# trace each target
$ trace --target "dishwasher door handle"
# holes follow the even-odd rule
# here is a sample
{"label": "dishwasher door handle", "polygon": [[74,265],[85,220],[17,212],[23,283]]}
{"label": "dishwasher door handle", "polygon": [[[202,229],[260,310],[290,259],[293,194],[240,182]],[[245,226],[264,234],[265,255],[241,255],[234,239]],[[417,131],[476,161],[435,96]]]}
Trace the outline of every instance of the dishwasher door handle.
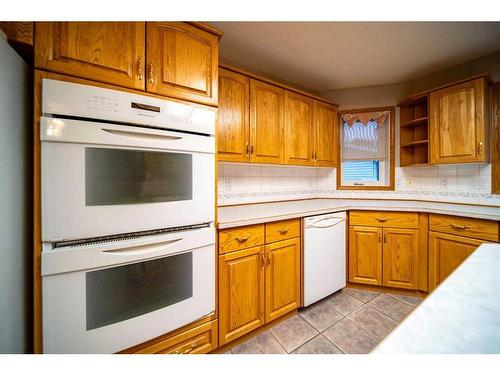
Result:
{"label": "dishwasher door handle", "polygon": [[309,228],[325,228],[332,227],[341,223],[345,221],[345,220],[346,219],[342,218],[330,217],[332,218],[325,218],[318,221],[307,226]]}

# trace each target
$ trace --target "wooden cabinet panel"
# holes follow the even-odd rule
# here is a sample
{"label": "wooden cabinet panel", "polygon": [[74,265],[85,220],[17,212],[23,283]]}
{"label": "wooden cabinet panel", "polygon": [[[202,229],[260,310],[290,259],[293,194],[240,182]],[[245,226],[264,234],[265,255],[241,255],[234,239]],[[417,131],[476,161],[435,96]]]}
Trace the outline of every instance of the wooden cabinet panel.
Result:
{"label": "wooden cabinet panel", "polygon": [[258,224],[256,225],[246,226],[219,230],[219,255],[233,251],[240,250],[254,246],[263,245],[264,243],[265,235],[264,224]]}
{"label": "wooden cabinet panel", "polygon": [[291,220],[286,220],[268,223],[266,224],[265,229],[266,243],[270,243],[300,236],[301,230],[300,223],[300,219],[289,219]]}
{"label": "wooden cabinet panel", "polygon": [[419,247],[418,230],[412,229],[383,228],[383,285],[385,286],[409,289],[417,289],[418,275],[418,268],[419,260],[418,253]]}
{"label": "wooden cabinet panel", "polygon": [[263,163],[278,164],[283,162],[283,133],[284,111],[284,90],[275,86],[251,79],[250,86],[250,162]]}
{"label": "wooden cabinet panel", "polygon": [[210,105],[217,105],[218,91],[218,36],[194,26],[181,22],[147,22],[147,91],[172,97]]}
{"label": "wooden cabinet panel", "polygon": [[314,124],[314,102],[311,98],[298,94],[296,94],[285,90],[285,120],[284,143],[284,150],[285,164],[300,165],[313,165],[314,161],[314,142],[315,140],[313,128]]}
{"label": "wooden cabinet panel", "polygon": [[349,211],[349,221],[350,225],[382,227],[407,228],[418,228],[418,213],[398,212],[376,211]]}
{"label": "wooden cabinet panel", "polygon": [[430,230],[438,232],[448,233],[463,236],[498,242],[499,238],[499,225],[495,221],[461,217],[445,215],[431,214],[429,220]]}
{"label": "wooden cabinet panel", "polygon": [[145,22],[37,22],[35,28],[35,67],[51,71],[141,90],[145,90],[144,64],[145,60]]}
{"label": "wooden cabinet panel", "polygon": [[266,323],[271,321],[299,307],[300,303],[300,238],[296,238],[274,243],[266,246],[267,267],[266,268]]}
{"label": "wooden cabinet panel", "polygon": [[471,255],[478,246],[485,241],[448,234],[432,232],[429,232],[429,291],[431,291],[445,279],[449,275],[470,255]]}
{"label": "wooden cabinet panel", "polygon": [[265,257],[264,248],[259,246],[219,256],[219,335],[220,346],[249,332],[265,323],[264,304]]}
{"label": "wooden cabinet panel", "polygon": [[217,127],[217,153],[219,161],[249,162],[249,138],[250,134],[249,123],[249,78],[239,74],[223,69],[219,69],[219,99]]}
{"label": "wooden cabinet panel", "polygon": [[337,142],[337,112],[333,106],[315,100],[314,105],[314,133],[315,165],[322,167],[336,167]]}
{"label": "wooden cabinet panel", "polygon": [[370,227],[350,226],[349,231],[349,281],[374,285],[382,285],[382,228]]}
{"label": "wooden cabinet panel", "polygon": [[479,78],[431,92],[430,97],[430,151],[431,163],[483,162],[488,160],[487,140],[488,116],[486,107],[487,103],[487,86],[485,78]]}

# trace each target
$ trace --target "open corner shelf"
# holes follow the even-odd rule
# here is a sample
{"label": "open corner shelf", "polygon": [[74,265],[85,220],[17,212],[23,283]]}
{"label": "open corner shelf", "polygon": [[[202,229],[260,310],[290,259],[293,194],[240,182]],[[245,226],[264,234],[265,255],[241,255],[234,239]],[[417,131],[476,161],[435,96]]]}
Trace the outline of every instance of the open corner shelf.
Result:
{"label": "open corner shelf", "polygon": [[428,121],[429,123],[428,110],[428,94],[410,98],[399,104],[400,108],[400,166],[428,165],[429,155],[428,144],[429,134]]}

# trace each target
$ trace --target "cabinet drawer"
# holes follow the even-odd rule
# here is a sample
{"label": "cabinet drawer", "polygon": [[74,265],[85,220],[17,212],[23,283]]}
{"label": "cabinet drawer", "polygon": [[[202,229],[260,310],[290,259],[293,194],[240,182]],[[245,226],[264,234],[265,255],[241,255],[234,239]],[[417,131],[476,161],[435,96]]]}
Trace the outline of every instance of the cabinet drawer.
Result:
{"label": "cabinet drawer", "polygon": [[264,244],[264,224],[232,228],[219,230],[219,254],[224,254],[230,252]]}
{"label": "cabinet drawer", "polygon": [[418,228],[418,213],[397,212],[377,211],[350,211],[349,218],[349,224],[355,226],[364,226],[404,228]]}
{"label": "cabinet drawer", "polygon": [[154,344],[137,352],[139,354],[200,354],[207,353],[217,348],[217,320],[213,320],[196,327]]}
{"label": "cabinet drawer", "polygon": [[266,243],[270,243],[282,240],[301,236],[300,235],[300,219],[293,219],[289,220],[285,220],[276,222],[266,223],[265,234]]}
{"label": "cabinet drawer", "polygon": [[480,219],[468,218],[446,215],[430,214],[429,225],[431,231],[454,234],[462,236],[498,242],[499,240],[499,230],[498,223],[495,221]]}

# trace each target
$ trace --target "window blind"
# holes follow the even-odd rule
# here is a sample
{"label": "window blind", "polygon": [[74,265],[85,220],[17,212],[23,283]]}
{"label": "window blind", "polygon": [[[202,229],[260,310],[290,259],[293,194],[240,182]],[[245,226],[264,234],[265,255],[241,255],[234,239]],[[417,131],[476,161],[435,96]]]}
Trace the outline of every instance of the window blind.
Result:
{"label": "window blind", "polygon": [[384,160],[387,156],[387,130],[389,118],[388,116],[380,127],[375,120],[369,121],[366,125],[358,121],[351,126],[343,120],[342,126],[342,161],[355,160]]}

